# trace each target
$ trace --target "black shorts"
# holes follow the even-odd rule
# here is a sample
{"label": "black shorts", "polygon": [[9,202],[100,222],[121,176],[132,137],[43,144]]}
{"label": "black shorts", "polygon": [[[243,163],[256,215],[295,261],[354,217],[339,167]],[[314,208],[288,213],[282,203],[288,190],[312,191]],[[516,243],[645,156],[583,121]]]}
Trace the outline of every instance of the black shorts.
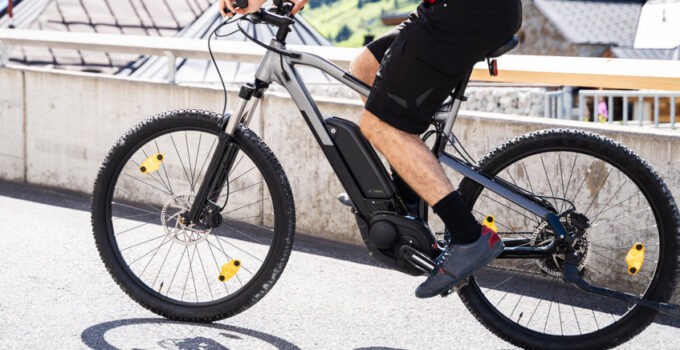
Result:
{"label": "black shorts", "polygon": [[433,114],[452,90],[465,76],[473,65],[506,41],[519,29],[521,22],[521,4],[519,0],[439,0],[433,5],[421,4],[414,13],[410,14],[409,19],[366,46],[380,63],[379,69],[366,104],[366,109],[393,127],[412,134],[420,134],[429,127]]}

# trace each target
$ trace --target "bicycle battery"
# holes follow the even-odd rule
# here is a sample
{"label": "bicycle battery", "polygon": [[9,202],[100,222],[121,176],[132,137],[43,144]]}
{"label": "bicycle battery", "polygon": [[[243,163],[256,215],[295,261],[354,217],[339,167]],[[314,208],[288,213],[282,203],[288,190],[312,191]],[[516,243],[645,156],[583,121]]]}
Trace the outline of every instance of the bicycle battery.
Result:
{"label": "bicycle battery", "polygon": [[373,148],[368,141],[362,134],[358,126],[350,121],[335,117],[331,117],[325,120],[328,131],[335,144],[337,149],[365,197],[372,199],[384,199],[391,198],[394,193],[394,188],[391,180],[389,176]]}

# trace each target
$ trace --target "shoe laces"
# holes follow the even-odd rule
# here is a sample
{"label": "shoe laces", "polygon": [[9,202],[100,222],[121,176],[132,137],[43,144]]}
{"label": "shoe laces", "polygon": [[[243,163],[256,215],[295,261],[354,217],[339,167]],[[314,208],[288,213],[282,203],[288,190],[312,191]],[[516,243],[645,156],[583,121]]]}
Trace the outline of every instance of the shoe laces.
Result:
{"label": "shoe laces", "polygon": [[436,272],[440,269],[439,268],[443,267],[446,262],[452,254],[452,250],[451,250],[448,245],[444,250],[439,256],[435,258],[436,268],[434,271]]}

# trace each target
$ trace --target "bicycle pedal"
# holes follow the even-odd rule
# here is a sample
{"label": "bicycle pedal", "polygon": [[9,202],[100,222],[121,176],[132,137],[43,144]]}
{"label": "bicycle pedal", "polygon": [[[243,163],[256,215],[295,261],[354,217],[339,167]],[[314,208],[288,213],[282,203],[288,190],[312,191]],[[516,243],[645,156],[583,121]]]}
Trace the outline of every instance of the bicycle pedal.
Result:
{"label": "bicycle pedal", "polygon": [[446,297],[453,293],[458,291],[461,288],[468,284],[468,280],[467,278],[457,284],[452,288],[440,294],[441,297]]}
{"label": "bicycle pedal", "polygon": [[354,206],[351,200],[347,194],[348,193],[341,193],[336,196],[336,197],[340,203],[351,208],[354,208]]}

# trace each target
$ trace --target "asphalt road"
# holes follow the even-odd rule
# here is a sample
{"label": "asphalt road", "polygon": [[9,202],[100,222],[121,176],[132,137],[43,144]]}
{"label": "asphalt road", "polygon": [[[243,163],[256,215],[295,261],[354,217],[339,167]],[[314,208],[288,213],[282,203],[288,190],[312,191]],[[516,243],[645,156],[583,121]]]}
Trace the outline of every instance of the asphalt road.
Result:
{"label": "asphalt road", "polygon": [[[412,295],[421,280],[379,267],[371,262],[364,248],[335,243],[301,235],[296,239],[295,250],[280,280],[266,297],[246,312],[232,318],[208,325],[187,324],[167,321],[147,311],[130,300],[110,278],[99,259],[91,233],[88,197],[37,187],[0,182],[0,221],[3,227],[0,240],[0,349],[156,349],[268,349],[273,348],[296,349],[506,349],[515,348],[491,334],[474,319],[456,296],[419,300]],[[680,322],[663,317],[621,349],[680,349]]]}

